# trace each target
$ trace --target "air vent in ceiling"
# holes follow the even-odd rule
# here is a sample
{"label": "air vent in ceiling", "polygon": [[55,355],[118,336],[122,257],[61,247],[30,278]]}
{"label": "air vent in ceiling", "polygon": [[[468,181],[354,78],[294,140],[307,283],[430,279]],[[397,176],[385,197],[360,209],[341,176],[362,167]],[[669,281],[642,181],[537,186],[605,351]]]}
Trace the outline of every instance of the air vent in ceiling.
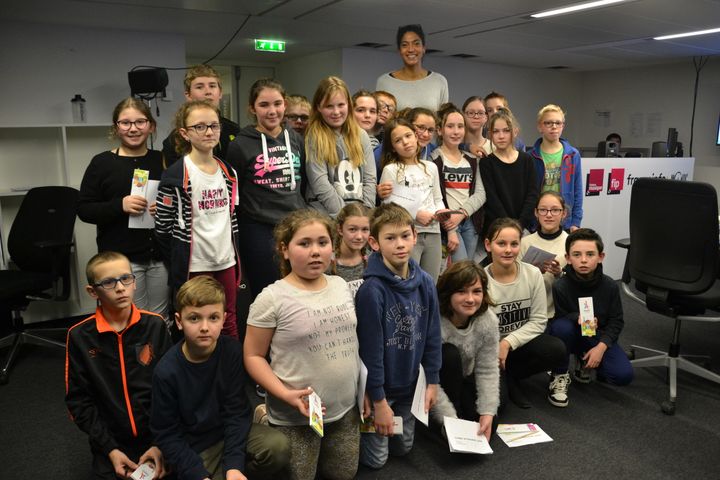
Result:
{"label": "air vent in ceiling", "polygon": [[476,55],[460,53],[458,54],[449,55],[452,57],[465,59],[470,58],[475,58],[478,56]]}
{"label": "air vent in ceiling", "polygon": [[442,50],[436,49],[426,49],[425,53],[427,54],[431,54],[442,53]]}
{"label": "air vent in ceiling", "polygon": [[570,68],[570,67],[562,65],[555,65],[557,66],[553,66],[545,67],[548,69],[557,70],[561,70]]}

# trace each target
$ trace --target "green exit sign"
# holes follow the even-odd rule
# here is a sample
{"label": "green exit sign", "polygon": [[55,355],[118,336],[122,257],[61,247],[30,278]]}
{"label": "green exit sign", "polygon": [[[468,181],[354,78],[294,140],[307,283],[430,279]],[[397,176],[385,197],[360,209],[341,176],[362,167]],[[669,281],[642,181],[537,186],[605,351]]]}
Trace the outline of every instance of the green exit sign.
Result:
{"label": "green exit sign", "polygon": [[255,51],[263,51],[285,53],[285,41],[260,39],[255,39]]}

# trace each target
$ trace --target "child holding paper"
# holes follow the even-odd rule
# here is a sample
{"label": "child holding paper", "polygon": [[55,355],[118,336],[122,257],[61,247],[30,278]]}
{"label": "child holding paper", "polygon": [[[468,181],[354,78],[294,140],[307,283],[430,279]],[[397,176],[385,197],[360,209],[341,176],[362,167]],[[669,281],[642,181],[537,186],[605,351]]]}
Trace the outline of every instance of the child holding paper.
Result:
{"label": "child holding paper", "polygon": [[554,259],[535,264],[542,272],[547,298],[547,318],[551,319],[556,315],[552,295],[552,285],[562,275],[562,270],[567,263],[565,259],[565,241],[568,235],[562,228],[562,223],[567,215],[564,198],[557,192],[551,191],[545,191],[541,193],[535,209],[535,214],[539,227],[535,233],[525,236],[522,240],[520,250],[520,258],[527,262],[524,258],[531,246],[556,255]]}
{"label": "child holding paper", "polygon": [[139,217],[146,214],[155,215],[156,203],[145,196],[131,193],[134,178],[141,179],[146,187],[148,181],[158,183],[164,169],[162,152],[147,149],[147,139],[155,131],[156,123],[149,108],[142,100],[130,97],[123,100],[115,107],[112,117],[111,138],[119,140],[120,144],[117,148],[98,154],[92,159],[85,172],[81,183],[78,207],[78,216],[82,221],[97,225],[97,240],[98,251],[116,251],[129,258],[136,281],[135,305],[140,309],[152,311],[161,315],[170,323],[167,317],[170,293],[167,284],[168,273],[154,239],[152,228],[129,228],[130,217]]}
{"label": "child holding paper", "polygon": [[[304,209],[293,212],[282,220],[275,229],[275,240],[283,278],[268,286],[260,293],[250,308],[247,331],[244,344],[244,361],[249,374],[267,391],[266,404],[269,423],[287,436],[291,449],[289,472],[292,479],[313,479],[318,472],[322,478],[351,479],[356,475],[360,438],[360,417],[357,406],[357,392],[360,367],[353,298],[346,282],[341,277],[325,275],[332,255],[333,224],[329,217],[317,211]],[[311,417],[308,398],[313,392],[321,398],[324,410],[322,439],[309,425]],[[271,361],[266,360],[269,350]]]}
{"label": "child holding paper", "polygon": [[[566,259],[568,264],[564,269],[565,274],[553,284],[553,295],[555,303],[555,318],[549,324],[548,333],[561,339],[566,344],[567,352],[563,363],[553,370],[554,379],[565,378],[565,384],[569,385],[569,356],[572,352],[576,357],[575,380],[581,383],[591,382],[590,372],[596,369],[598,379],[603,379],[613,385],[627,385],[633,380],[633,369],[628,357],[617,342],[624,325],[620,293],[616,282],[602,272],[602,262],[605,256],[602,239],[595,231],[585,228],[580,228],[569,235],[566,241]],[[581,336],[579,300],[591,297],[594,314],[594,336]]]}
{"label": "child holding paper", "polygon": [[72,420],[82,431],[87,433],[93,458],[92,467],[94,479],[114,480],[118,478],[126,478],[146,462],[153,465],[155,473],[152,478],[162,478],[166,471],[162,454],[150,431],[151,381],[159,360],[172,345],[166,326],[157,314],[141,310],[133,303],[136,281],[129,260],[119,252],[105,251],[92,257],[86,266],[87,285],[84,290],[99,303],[94,314],[68,330],[65,369],[66,391],[65,402]]}
{"label": "child holding paper", "polygon": [[478,227],[482,226],[483,214],[482,207],[485,203],[486,195],[478,167],[478,159],[460,148],[465,132],[465,116],[452,104],[444,104],[440,113],[440,147],[435,150],[431,156],[439,172],[441,180],[440,185],[444,201],[451,210],[460,213],[453,213],[441,225],[447,233],[447,248],[451,253],[453,262],[474,258],[478,240]]}
{"label": "child holding paper", "polygon": [[[411,410],[421,365],[424,371],[427,385],[424,400],[419,398],[420,408],[428,413],[436,402],[441,360],[441,338],[437,295],[432,279],[410,256],[417,239],[413,219],[405,209],[391,202],[377,207],[370,217],[370,233],[369,242],[374,252],[370,255],[363,283],[356,295],[356,307],[361,357],[368,370],[366,394],[373,403],[375,434],[366,434],[362,436],[360,462],[371,468],[381,468],[386,462],[389,454],[405,455],[413,446],[415,422]],[[396,415],[402,417],[404,430],[401,438],[393,437],[393,419]]]}
{"label": "child holding paper", "polygon": [[[500,341],[497,316],[489,307],[494,305],[488,293],[488,278],[483,268],[468,259],[452,264],[440,278],[437,286],[441,316],[442,352],[442,367],[440,371],[440,383],[460,418],[479,422],[478,435],[485,435],[489,441],[492,431],[492,424],[499,405],[499,391],[498,346]],[[439,399],[438,411],[441,403]]]}
{"label": "child holding paper", "polygon": [[382,163],[383,167],[380,183],[393,182],[392,193],[384,199],[384,202],[400,202],[393,196],[400,195],[402,190],[413,201],[403,205],[414,217],[414,226],[413,230],[418,242],[408,253],[435,282],[440,274],[442,254],[442,246],[439,220],[448,219],[436,215],[446,210],[443,201],[438,170],[434,162],[419,159],[420,149],[417,136],[411,124],[401,117],[386,123],[383,145]]}

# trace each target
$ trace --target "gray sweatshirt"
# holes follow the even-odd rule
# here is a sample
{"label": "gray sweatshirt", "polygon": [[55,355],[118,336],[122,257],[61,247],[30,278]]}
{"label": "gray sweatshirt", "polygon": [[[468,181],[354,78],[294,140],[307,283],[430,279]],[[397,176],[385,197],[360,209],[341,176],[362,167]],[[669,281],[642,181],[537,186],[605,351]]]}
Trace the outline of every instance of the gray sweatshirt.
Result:
{"label": "gray sweatshirt", "polygon": [[[442,342],[451,344],[457,347],[460,353],[464,377],[474,375],[477,394],[476,410],[479,415],[496,415],[499,404],[499,376],[498,359],[499,339],[498,319],[493,310],[489,309],[479,316],[475,317],[466,329],[458,329],[445,317],[441,317],[441,328]],[[451,405],[445,405],[449,400],[443,391],[438,397],[438,402],[434,408],[433,417],[438,420],[440,415],[455,416],[448,413],[455,413]]]}
{"label": "gray sweatshirt", "polygon": [[336,146],[339,162],[337,166],[330,166],[324,158],[318,163],[316,147],[312,139],[308,139],[307,160],[306,164],[308,185],[307,186],[307,202],[311,207],[328,214],[334,218],[347,202],[358,201],[372,209],[375,205],[376,188],[377,182],[375,161],[369,138],[366,132],[361,130],[360,135],[364,160],[360,167],[353,167],[348,159],[347,150],[343,137],[339,134],[336,135]]}

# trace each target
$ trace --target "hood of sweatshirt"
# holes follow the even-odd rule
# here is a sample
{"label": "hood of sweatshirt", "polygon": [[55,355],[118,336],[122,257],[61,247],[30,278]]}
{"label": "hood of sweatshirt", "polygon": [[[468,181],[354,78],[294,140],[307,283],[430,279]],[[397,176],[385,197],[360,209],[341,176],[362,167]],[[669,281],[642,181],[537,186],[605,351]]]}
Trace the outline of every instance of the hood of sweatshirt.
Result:
{"label": "hood of sweatshirt", "polygon": [[404,293],[414,291],[418,289],[422,280],[420,273],[420,267],[414,259],[409,259],[409,271],[408,278],[404,279],[400,276],[396,275],[384,264],[382,256],[379,252],[374,252],[369,256],[367,267],[363,276],[365,280],[374,277],[380,277],[391,290]]}

